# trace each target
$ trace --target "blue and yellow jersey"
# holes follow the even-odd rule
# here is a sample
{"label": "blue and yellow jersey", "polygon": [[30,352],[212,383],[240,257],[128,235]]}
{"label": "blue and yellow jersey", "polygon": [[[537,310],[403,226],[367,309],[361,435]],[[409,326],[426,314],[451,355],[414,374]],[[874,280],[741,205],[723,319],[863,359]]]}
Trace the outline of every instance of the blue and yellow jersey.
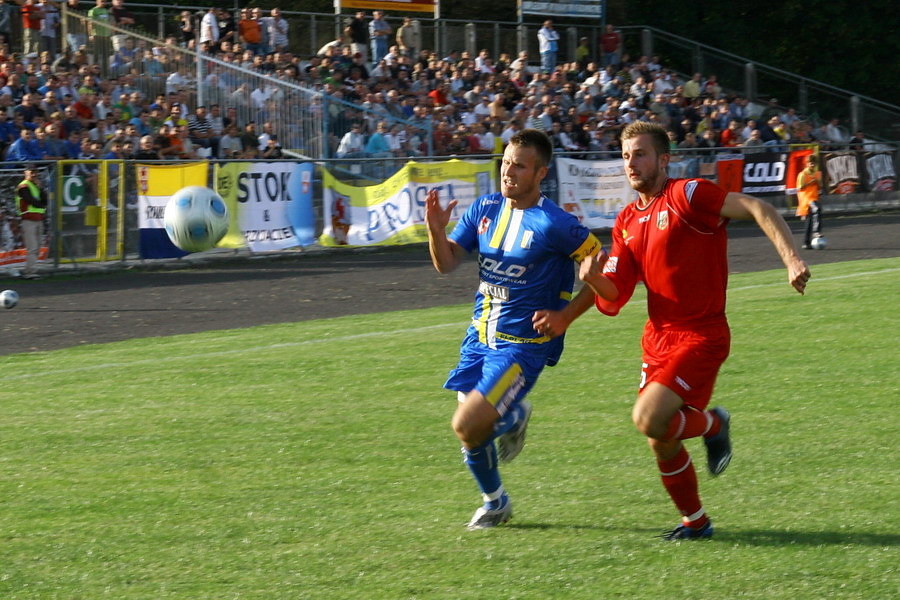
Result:
{"label": "blue and yellow jersey", "polygon": [[499,193],[479,197],[467,210],[450,235],[450,239],[468,251],[478,250],[480,281],[475,301],[471,334],[477,334],[479,340],[493,349],[508,344],[542,344],[548,355],[548,364],[555,364],[562,350],[562,336],[553,340],[537,334],[532,325],[534,311],[545,309],[560,310],[571,300],[575,278],[573,262],[600,251],[600,241],[572,215],[566,212],[543,195],[535,206],[527,209],[513,209],[509,200]]}

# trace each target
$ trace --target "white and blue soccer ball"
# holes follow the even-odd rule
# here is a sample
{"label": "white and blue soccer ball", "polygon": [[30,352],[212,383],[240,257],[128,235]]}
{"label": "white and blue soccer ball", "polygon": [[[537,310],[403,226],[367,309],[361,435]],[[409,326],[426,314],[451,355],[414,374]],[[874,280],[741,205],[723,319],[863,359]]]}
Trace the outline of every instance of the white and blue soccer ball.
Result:
{"label": "white and blue soccer ball", "polygon": [[810,244],[813,249],[818,250],[823,250],[827,247],[827,242],[825,238],[821,236],[815,237],[811,240]]}
{"label": "white and blue soccer ball", "polygon": [[12,309],[18,304],[19,300],[19,294],[14,290],[8,289],[0,292],[0,304],[3,308],[8,309]]}
{"label": "white and blue soccer ball", "polygon": [[178,191],[169,198],[164,210],[164,224],[167,235],[176,246],[186,252],[197,252],[213,248],[225,235],[229,226],[229,217],[225,201],[214,191],[204,186],[188,186]]}

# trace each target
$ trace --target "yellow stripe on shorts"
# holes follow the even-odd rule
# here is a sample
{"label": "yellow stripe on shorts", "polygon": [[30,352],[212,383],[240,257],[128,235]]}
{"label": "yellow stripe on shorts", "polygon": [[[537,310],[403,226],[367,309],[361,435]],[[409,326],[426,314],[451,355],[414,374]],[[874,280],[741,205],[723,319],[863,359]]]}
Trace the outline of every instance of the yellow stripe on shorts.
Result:
{"label": "yellow stripe on shorts", "polygon": [[508,394],[511,388],[517,389],[521,387],[523,375],[521,366],[516,363],[514,363],[487,394],[486,399],[492,406],[496,407],[500,401],[504,399]]}

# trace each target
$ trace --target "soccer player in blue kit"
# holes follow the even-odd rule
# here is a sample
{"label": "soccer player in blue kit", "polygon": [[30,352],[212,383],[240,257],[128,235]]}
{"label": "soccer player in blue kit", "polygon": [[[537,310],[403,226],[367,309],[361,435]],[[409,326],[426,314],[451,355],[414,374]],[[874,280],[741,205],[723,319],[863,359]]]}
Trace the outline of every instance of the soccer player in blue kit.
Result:
{"label": "soccer player in blue kit", "polygon": [[480,276],[472,320],[461,346],[459,363],[443,386],[458,393],[458,403],[451,424],[464,449],[465,461],[481,491],[484,504],[476,511],[468,525],[469,530],[490,528],[510,520],[513,506],[501,482],[497,461],[510,462],[522,449],[532,408],[525,399],[545,365],[554,366],[562,354],[564,333],[571,323],[594,303],[594,292],[586,286],[573,298],[575,275],[573,263],[602,252],[600,241],[574,217],[542,194],[539,186],[552,160],[552,143],[546,134],[536,130],[523,130],[511,138],[504,152],[500,173],[501,192],[480,197],[467,209],[449,236],[446,232],[457,201],[451,200],[443,207],[434,188],[426,195],[425,214],[432,262],[439,273],[452,272],[470,252],[477,249]]}

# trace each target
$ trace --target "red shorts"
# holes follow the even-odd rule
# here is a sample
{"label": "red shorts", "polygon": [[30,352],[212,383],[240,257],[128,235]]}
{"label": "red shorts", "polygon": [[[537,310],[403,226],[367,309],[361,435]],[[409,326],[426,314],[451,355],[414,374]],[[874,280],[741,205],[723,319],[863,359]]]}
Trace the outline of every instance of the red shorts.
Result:
{"label": "red shorts", "polygon": [[727,323],[705,327],[695,330],[658,328],[648,321],[642,339],[643,361],[640,387],[641,391],[649,382],[657,382],[676,392],[685,403],[700,410],[704,410],[710,401],[718,371],[729,355],[730,345],[730,330]]}

